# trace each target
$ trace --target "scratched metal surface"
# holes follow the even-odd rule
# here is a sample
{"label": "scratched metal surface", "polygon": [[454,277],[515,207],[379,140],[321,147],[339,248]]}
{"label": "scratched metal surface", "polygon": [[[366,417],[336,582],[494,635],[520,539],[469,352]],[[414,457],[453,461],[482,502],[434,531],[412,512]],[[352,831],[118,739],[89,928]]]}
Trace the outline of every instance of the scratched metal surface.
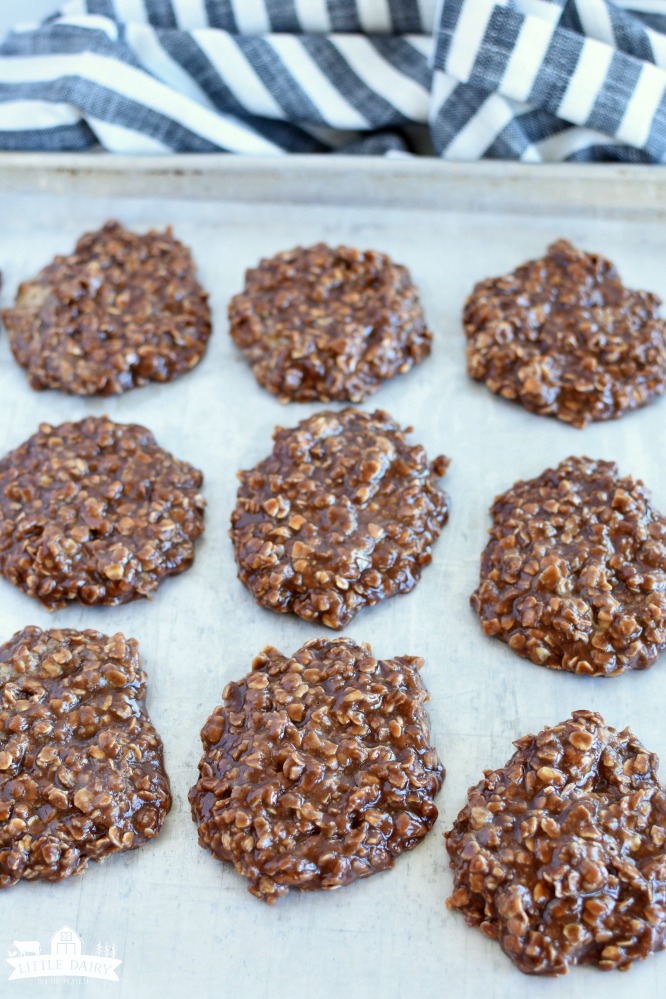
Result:
{"label": "scratched metal surface", "polygon": [[[116,944],[119,983],[88,982],[94,994],[120,998],[181,995],[237,997],[340,996],[493,998],[559,996],[664,996],[666,954],[650,959],[623,975],[578,969],[557,983],[522,977],[496,946],[444,908],[451,882],[442,836],[485,767],[502,765],[512,752],[512,740],[585,707],[599,710],[614,727],[630,724],[646,745],[666,757],[662,706],[666,695],[666,660],[644,673],[607,680],[555,674],[516,658],[504,645],[484,637],[468,604],[489,525],[488,508],[496,493],[573,453],[616,459],[622,471],[639,476],[651,487],[658,507],[666,508],[665,400],[615,423],[575,430],[503,402],[466,378],[459,311],[475,280],[510,269],[560,235],[614,257],[626,281],[666,296],[662,218],[631,213],[632,177],[623,203],[603,203],[603,192],[588,191],[596,210],[532,213],[506,210],[501,177],[495,182],[494,208],[451,210],[412,207],[397,181],[388,206],[385,186],[364,206],[340,204],[239,203],[224,199],[189,198],[180,173],[174,197],[130,198],[120,170],[111,194],[107,169],[104,196],[75,195],[75,177],[61,195],[17,192],[2,199],[0,267],[4,272],[3,304],[10,302],[17,284],[60,251],[68,252],[79,234],[113,216],[136,228],[169,224],[193,249],[202,281],[210,291],[216,330],[199,368],[168,386],[145,388],[108,401],[72,399],[54,392],[32,393],[0,334],[0,454],[18,445],[44,420],[55,423],[97,412],[151,427],[162,445],[205,471],[206,529],[192,570],[162,586],[154,602],[94,610],[71,607],[53,615],[0,580],[0,639],[29,624],[120,630],[138,638],[149,679],[149,711],[164,741],[175,804],[158,841],[58,885],[22,883],[0,894],[0,995],[72,997],[82,985],[56,979],[7,982],[11,968],[4,962],[15,940],[37,940],[47,952],[51,935],[64,924],[79,931],[85,953],[94,953],[98,941]],[[271,909],[248,895],[243,880],[198,847],[186,797],[200,757],[199,730],[229,680],[245,674],[254,655],[268,642],[289,653],[325,630],[259,609],[238,582],[227,527],[235,495],[235,472],[266,456],[275,424],[292,425],[317,406],[283,406],[259,388],[226,334],[226,302],[241,286],[244,268],[276,250],[321,239],[381,249],[412,268],[435,338],[433,355],[417,369],[383,388],[364,408],[381,407],[414,429],[413,439],[454,459],[445,481],[452,503],[451,517],[417,590],[360,614],[345,633],[371,643],[377,655],[418,654],[424,657],[434,739],[449,772],[439,802],[440,820],[429,838],[388,872],[334,893],[294,894]]]}

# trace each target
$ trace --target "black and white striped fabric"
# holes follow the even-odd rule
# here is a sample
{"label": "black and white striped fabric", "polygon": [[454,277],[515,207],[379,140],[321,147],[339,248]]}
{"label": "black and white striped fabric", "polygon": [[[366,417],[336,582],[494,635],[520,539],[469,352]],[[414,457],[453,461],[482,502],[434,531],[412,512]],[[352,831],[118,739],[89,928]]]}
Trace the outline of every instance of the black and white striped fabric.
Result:
{"label": "black and white striped fabric", "polygon": [[433,140],[439,154],[451,159],[501,158],[537,162],[559,160],[623,160],[637,162],[666,162],[666,3],[661,0],[512,0],[506,3],[489,0],[444,0],[437,38],[431,121]]}
{"label": "black and white striped fabric", "polygon": [[224,151],[267,155],[288,152],[355,152],[426,151],[450,159],[502,158],[529,161],[622,159],[637,162],[666,162],[666,0],[68,0],[58,15],[39,25],[18,25],[0,44],[0,149],[82,150],[99,144],[110,151],[129,153],[199,152]]}

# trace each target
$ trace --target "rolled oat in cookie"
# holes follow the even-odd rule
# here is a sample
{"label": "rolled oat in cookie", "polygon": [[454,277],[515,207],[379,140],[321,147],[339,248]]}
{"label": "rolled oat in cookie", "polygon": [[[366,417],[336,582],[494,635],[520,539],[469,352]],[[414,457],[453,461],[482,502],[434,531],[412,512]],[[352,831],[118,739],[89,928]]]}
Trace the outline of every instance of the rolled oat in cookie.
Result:
{"label": "rolled oat in cookie", "polygon": [[13,354],[20,365],[26,369],[32,389],[55,388],[75,395],[112,395],[153,382],[167,382],[196,365],[204,353],[211,330],[210,314],[206,294],[197,281],[190,251],[173,236],[170,228],[162,232],[152,230],[141,235],[128,231],[116,222],[109,222],[99,230],[81,236],[72,255],[55,257],[35,278],[20,285],[14,307],[2,312]]}
{"label": "rolled oat in cookie", "polygon": [[432,548],[448,518],[448,498],[436,482],[445,473],[449,460],[440,456],[430,463],[422,446],[407,444],[406,433],[383,410],[370,414],[349,407],[339,412],[321,411],[290,429],[276,428],[273,453],[251,470],[239,472],[240,486],[231,531],[240,579],[262,606],[280,612],[289,612],[336,629],[344,627],[362,607],[415,588],[423,567],[431,561]]}
{"label": "rolled oat in cookie", "polygon": [[384,254],[341,246],[333,248],[322,243],[306,248],[298,247],[261,261],[257,267],[247,271],[244,291],[233,298],[229,306],[230,333],[248,360],[259,383],[283,401],[362,401],[386,380],[406,372],[429,354],[432,335],[425,322],[419,296],[407,269]]}
{"label": "rolled oat in cookie", "polygon": [[653,508],[649,493],[640,480],[620,476],[616,463],[571,457],[532,480],[520,481],[496,499],[491,509],[493,523],[489,541],[481,559],[480,585],[470,599],[486,634],[506,642],[513,651],[539,665],[584,674],[608,676],[651,666],[666,647],[666,518]]}
{"label": "rolled oat in cookie", "polygon": [[555,417],[580,428],[590,422],[617,418],[666,392],[666,324],[659,314],[660,299],[652,293],[625,289],[613,264],[602,256],[579,250],[563,239],[551,244],[545,257],[524,264],[508,275],[479,282],[466,302],[463,319],[467,338],[467,371],[472,378],[483,381],[493,392],[520,403],[531,412]]}
{"label": "rolled oat in cookie", "polygon": [[461,912],[469,926],[476,926],[498,943],[520,971],[528,974],[560,975],[576,964],[593,964],[603,970],[626,969],[635,961],[663,948],[666,934],[666,791],[657,778],[658,757],[645,749],[628,728],[619,733],[607,726],[599,715],[582,709],[557,726],[515,741],[516,751],[503,769],[485,771],[484,779],[468,790],[468,801],[445,838],[454,874],[454,890],[446,905]]}
{"label": "rolled oat in cookie", "polygon": [[110,855],[137,848],[158,835],[171,804],[169,781],[164,769],[162,743],[145,710],[146,676],[141,668],[137,641],[119,634],[110,637],[92,630],[25,628],[0,647],[0,888],[7,888],[21,879],[58,881],[85,870],[89,860],[101,861]]}
{"label": "rolled oat in cookie", "polygon": [[72,599],[87,605],[124,603],[142,597],[152,597],[163,578],[189,569],[194,557],[194,541],[203,531],[204,500],[201,495],[202,472],[159,447],[150,431],[138,425],[117,424],[106,417],[92,417],[54,427],[44,423],[25,443],[0,460],[0,575],[29,595],[38,598],[49,611],[63,606]]}
{"label": "rolled oat in cookie", "polygon": [[291,888],[331,890],[392,867],[396,857],[415,846],[430,830],[438,817],[434,799],[444,781],[444,769],[430,740],[429,720],[423,706],[428,697],[419,674],[424,660],[409,656],[377,661],[370,648],[345,638],[311,640],[289,658],[269,646],[254,660],[250,674],[225,688],[223,705],[217,707],[202,730],[204,754],[199,765],[200,776],[189,795],[200,844],[249,880],[249,892],[271,904]]}

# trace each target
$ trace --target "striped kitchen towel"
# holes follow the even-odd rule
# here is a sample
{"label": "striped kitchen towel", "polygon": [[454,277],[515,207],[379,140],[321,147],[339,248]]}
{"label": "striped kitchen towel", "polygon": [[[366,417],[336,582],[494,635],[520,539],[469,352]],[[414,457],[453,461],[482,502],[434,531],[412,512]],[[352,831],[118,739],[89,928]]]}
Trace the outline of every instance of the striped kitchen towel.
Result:
{"label": "striped kitchen towel", "polygon": [[228,151],[255,154],[334,151],[376,153],[407,149],[465,161],[488,157],[530,161],[618,159],[639,162],[666,162],[666,0],[69,0],[58,15],[38,26],[20,25],[0,43],[0,149],[86,149],[98,144],[114,152],[139,153]]}

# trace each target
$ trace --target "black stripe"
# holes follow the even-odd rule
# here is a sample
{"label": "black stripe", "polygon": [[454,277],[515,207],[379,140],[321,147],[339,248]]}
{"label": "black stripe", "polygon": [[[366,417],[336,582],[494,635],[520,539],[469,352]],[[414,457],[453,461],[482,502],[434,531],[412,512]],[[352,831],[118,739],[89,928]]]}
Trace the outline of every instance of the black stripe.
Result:
{"label": "black stripe", "polygon": [[654,115],[648,139],[645,145],[646,152],[649,154],[652,161],[662,163],[666,160],[666,94],[661,100]]}
{"label": "black stripe", "polygon": [[285,65],[266,40],[259,37],[238,37],[235,41],[257,74],[285,113],[287,119],[296,122],[325,125],[326,121],[305,92],[291,75]]}
{"label": "black stripe", "polygon": [[556,114],[579,60],[584,46],[584,38],[569,32],[556,30],[552,37],[534,82],[528,100]]}
{"label": "black stripe", "polygon": [[433,64],[435,68],[445,69],[449,53],[461,11],[462,0],[447,0],[442,7],[439,26],[436,32],[436,41],[433,59]]}
{"label": "black stripe", "polygon": [[271,120],[250,115],[245,115],[243,120],[260,134],[280,148],[292,153],[327,153],[331,148],[293,123]]}
{"label": "black stripe", "polygon": [[585,36],[585,34],[579,14],[577,4],[577,0],[566,0],[559,23],[560,27]]}
{"label": "black stripe", "polygon": [[584,163],[601,162],[625,162],[641,164],[651,162],[646,153],[624,144],[594,144],[580,149],[566,157],[566,162],[580,162]]}
{"label": "black stripe", "polygon": [[426,26],[423,25],[419,8],[416,0],[389,0],[389,6],[391,15],[392,29],[393,33],[420,33],[426,30]]}
{"label": "black stripe", "polygon": [[264,0],[272,31],[279,32],[293,32],[297,33],[302,31],[294,2],[294,0]]}
{"label": "black stripe", "polygon": [[208,21],[211,27],[227,30],[233,32],[237,32],[238,28],[233,9],[231,4],[231,0],[205,0],[205,5]]}
{"label": "black stripe", "polygon": [[654,62],[654,54],[644,25],[634,17],[610,5],[608,9],[611,22],[615,43],[618,49],[639,59],[649,62]]}
{"label": "black stripe", "polygon": [[113,2],[113,0],[87,0],[87,9],[89,13],[108,17],[114,20],[118,20]]}
{"label": "black stripe", "polygon": [[636,11],[632,12],[633,16],[640,20],[645,27],[648,27],[661,34],[666,34],[666,15],[662,14],[655,14]]}
{"label": "black stripe", "polygon": [[469,85],[481,88],[489,92],[495,90],[503,76],[509,59],[521,31],[524,21],[524,17],[503,7],[494,9],[489,20],[468,81]]}
{"label": "black stripe", "polygon": [[4,151],[59,151],[68,150],[75,151],[88,149],[97,144],[97,140],[94,134],[85,121],[77,123],[40,129],[25,130],[17,131],[0,129],[0,149]]}
{"label": "black stripe", "polygon": [[160,28],[177,28],[178,24],[170,0],[148,0],[145,4],[148,16],[148,21],[152,26]]}
{"label": "black stripe", "polygon": [[361,26],[358,14],[357,6],[355,0],[326,0],[332,32],[355,32],[361,30]]}
{"label": "black stripe", "polygon": [[614,52],[603,85],[598,94],[586,123],[590,127],[610,136],[614,135],[622,122],[641,70],[641,63],[619,52]]}
{"label": "black stripe", "polygon": [[455,31],[466,0],[445,0],[441,10],[439,28],[440,32],[449,33],[454,33]]}

